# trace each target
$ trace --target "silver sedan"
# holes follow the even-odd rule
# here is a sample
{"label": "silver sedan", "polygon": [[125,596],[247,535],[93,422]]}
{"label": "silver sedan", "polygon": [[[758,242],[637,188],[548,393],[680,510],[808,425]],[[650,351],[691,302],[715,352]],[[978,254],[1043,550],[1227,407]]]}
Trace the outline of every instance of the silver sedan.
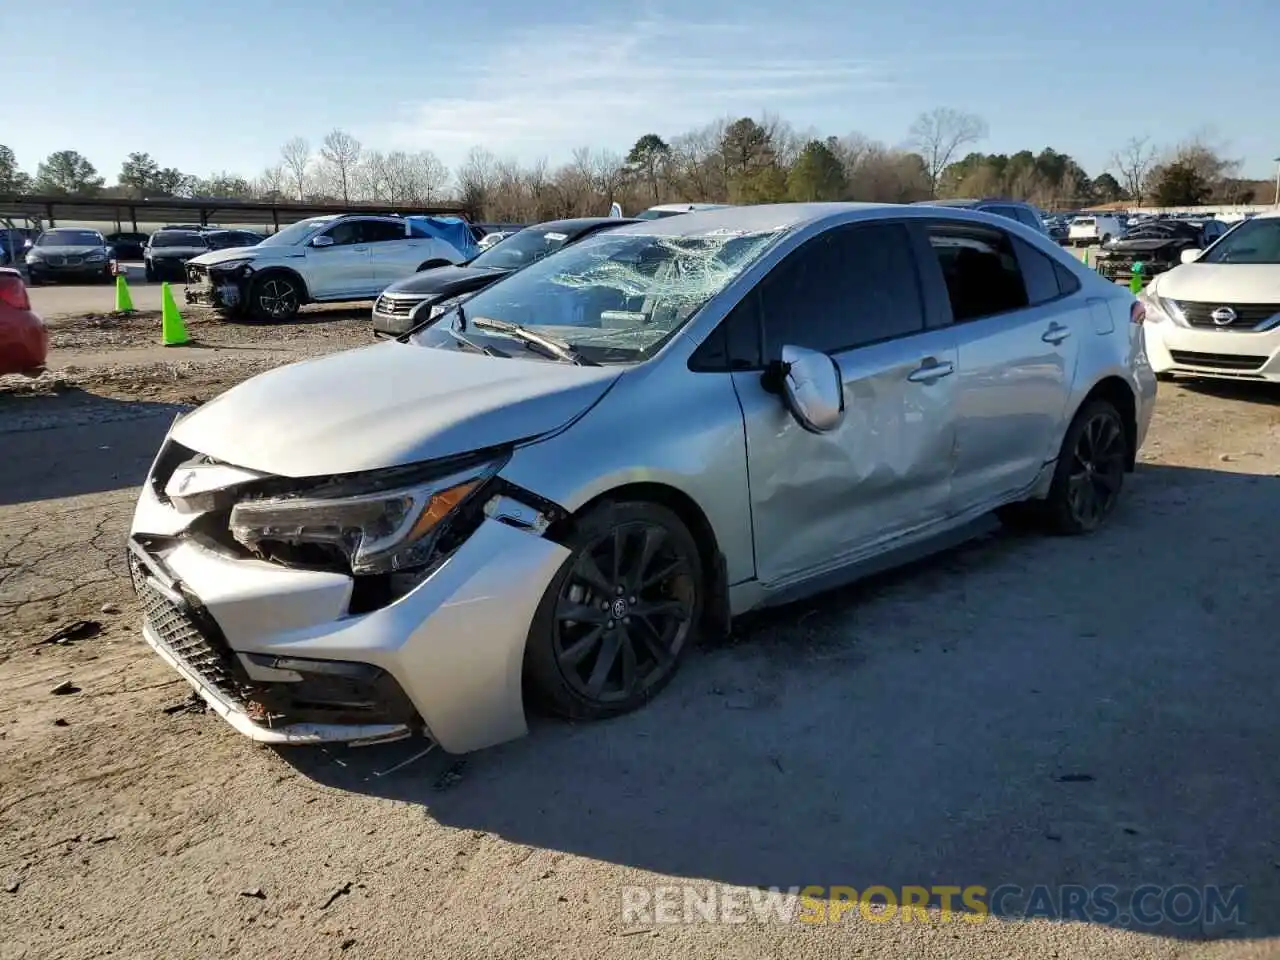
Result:
{"label": "silver sedan", "polygon": [[1151,420],[1156,384],[1143,347],[1144,306],[1026,226],[987,214],[925,206],[810,204],[727,208],[621,227],[559,251],[392,341],[279,369],[254,378],[175,422],[142,490],[129,541],[130,567],[145,609],[144,638],[235,728],[263,742],[374,741],[422,734],[453,753],[475,750],[524,734],[526,696],[567,718],[601,718],[638,708],[670,682],[686,649],[748,611],[794,600],[963,540],[1003,517],[1071,535],[1094,532],[1112,512]]}

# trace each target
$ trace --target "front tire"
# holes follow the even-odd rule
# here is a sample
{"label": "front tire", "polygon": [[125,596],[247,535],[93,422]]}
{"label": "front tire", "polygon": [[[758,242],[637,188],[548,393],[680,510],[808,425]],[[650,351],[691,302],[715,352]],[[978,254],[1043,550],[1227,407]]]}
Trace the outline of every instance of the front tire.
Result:
{"label": "front tire", "polygon": [[281,274],[269,275],[255,279],[251,287],[249,298],[249,312],[255,319],[271,322],[281,322],[295,318],[301,305],[302,293],[299,284],[289,277]]}
{"label": "front tire", "polygon": [[635,710],[659,693],[676,674],[681,653],[694,639],[702,619],[706,579],[696,543],[681,520],[668,508],[648,502],[604,502],[579,519],[565,544],[573,552],[550,582],[533,618],[525,651],[525,678],[532,697],[553,713],[573,720],[602,719]]}
{"label": "front tire", "polygon": [[1115,406],[1106,400],[1097,399],[1088,402],[1078,411],[1067,431],[1057,461],[1049,493],[1044,505],[1044,515],[1053,531],[1065,535],[1089,534],[1102,526],[1117,505],[1130,455],[1128,435],[1124,421]]}

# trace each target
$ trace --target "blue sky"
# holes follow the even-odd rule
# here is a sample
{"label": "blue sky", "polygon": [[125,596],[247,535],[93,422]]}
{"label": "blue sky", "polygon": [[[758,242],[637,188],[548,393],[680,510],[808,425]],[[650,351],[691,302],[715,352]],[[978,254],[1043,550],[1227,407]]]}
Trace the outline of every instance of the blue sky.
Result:
{"label": "blue sky", "polygon": [[855,131],[896,145],[919,112],[943,105],[981,115],[991,129],[982,151],[1051,147],[1071,154],[1096,175],[1115,148],[1137,133],[1165,145],[1206,129],[1254,177],[1270,177],[1280,150],[1280,62],[1269,43],[1280,35],[1280,4],[1274,0],[1164,0],[1159,5],[1025,0],[707,0],[684,4],[653,0],[423,2],[419,0],[147,0],[41,3],[0,0],[0,35],[6,40],[0,67],[20,93],[0,99],[0,137],[29,171],[53,149],[78,149],[112,182],[127,151],[147,150],[161,163],[201,175],[224,169],[251,175],[277,160],[279,144],[297,134],[316,142],[332,127],[348,129],[372,149],[431,149],[453,168],[473,143],[525,162],[544,157],[555,164],[583,145],[624,151],[648,130],[668,138],[722,116],[778,114],[799,128],[840,135]]}

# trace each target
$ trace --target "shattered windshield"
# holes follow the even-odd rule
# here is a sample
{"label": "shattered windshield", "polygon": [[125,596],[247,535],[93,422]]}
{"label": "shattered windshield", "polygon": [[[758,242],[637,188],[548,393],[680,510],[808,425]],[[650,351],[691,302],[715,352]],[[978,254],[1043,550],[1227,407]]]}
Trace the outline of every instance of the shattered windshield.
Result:
{"label": "shattered windshield", "polygon": [[[474,335],[504,339],[504,334],[474,329],[471,323],[479,317],[506,322],[564,342],[594,362],[633,362],[651,355],[778,238],[782,231],[717,233],[693,236],[604,233],[567,247],[467,299],[462,327],[456,312],[443,314],[437,321]],[[429,327],[413,339],[422,345],[442,345],[454,339]]]}

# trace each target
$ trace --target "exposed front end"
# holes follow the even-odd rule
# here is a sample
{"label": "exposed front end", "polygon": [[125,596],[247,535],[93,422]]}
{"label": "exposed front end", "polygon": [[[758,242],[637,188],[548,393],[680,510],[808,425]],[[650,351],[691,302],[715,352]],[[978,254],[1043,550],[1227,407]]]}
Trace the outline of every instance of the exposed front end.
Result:
{"label": "exposed front end", "polygon": [[1166,272],[1181,263],[1176,256],[1178,251],[1157,250],[1153,251],[1136,251],[1120,249],[1103,249],[1098,252],[1095,259],[1095,268],[1100,275],[1114,282],[1129,284],[1135,275],[1139,277],[1144,288],[1154,277]]}
{"label": "exposed front end", "polygon": [[547,516],[509,489],[497,475],[504,454],[492,453],[407,468],[320,478],[283,478],[219,462],[168,439],[153,466],[137,506],[128,546],[130,573],[144,610],[144,639],[233,727],[255,740],[279,744],[330,742],[371,743],[417,735],[432,738],[449,752],[467,752],[522,735],[526,730],[521,692],[523,652],[529,623],[547,585],[568,551],[541,535]]}
{"label": "exposed front end", "polygon": [[253,268],[249,263],[242,261],[225,264],[208,264],[188,262],[184,264],[186,283],[184,294],[185,303],[205,306],[231,313],[240,312],[248,302],[248,288]]}

